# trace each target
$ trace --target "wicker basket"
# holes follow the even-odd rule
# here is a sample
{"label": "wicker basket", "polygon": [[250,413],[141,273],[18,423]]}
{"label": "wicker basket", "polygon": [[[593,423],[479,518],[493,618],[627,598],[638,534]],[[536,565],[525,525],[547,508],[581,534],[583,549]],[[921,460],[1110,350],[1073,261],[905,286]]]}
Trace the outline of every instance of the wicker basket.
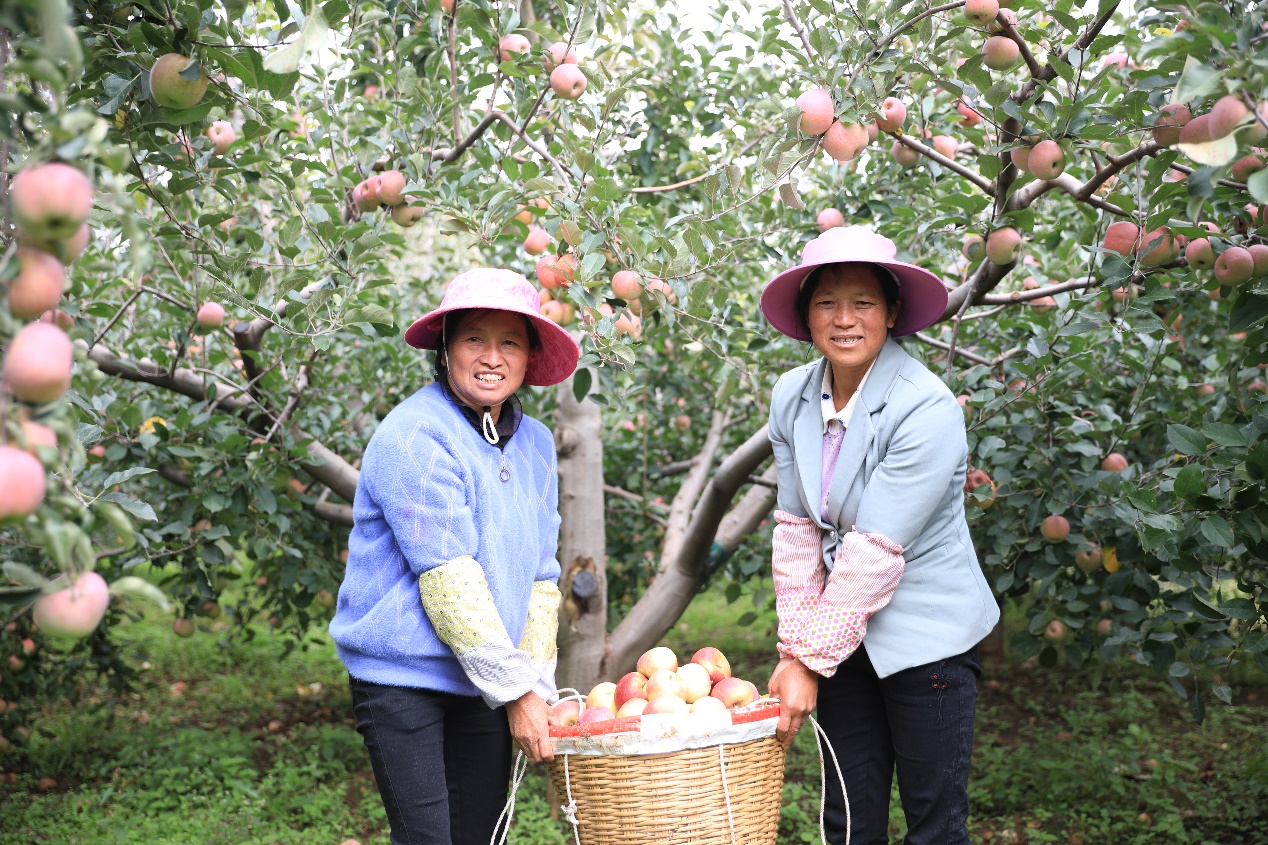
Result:
{"label": "wicker basket", "polygon": [[556,756],[549,769],[552,782],[560,801],[575,800],[580,842],[587,845],[775,845],[780,812],[785,752],[774,736],[747,742],[650,755]]}

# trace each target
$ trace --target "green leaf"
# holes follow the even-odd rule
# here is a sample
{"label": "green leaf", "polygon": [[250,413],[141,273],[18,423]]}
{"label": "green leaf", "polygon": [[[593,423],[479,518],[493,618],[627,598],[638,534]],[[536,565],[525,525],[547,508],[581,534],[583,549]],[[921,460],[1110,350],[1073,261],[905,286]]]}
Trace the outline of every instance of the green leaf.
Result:
{"label": "green leaf", "polygon": [[787,183],[779,185],[779,191],[782,202],[791,208],[798,210],[804,210],[805,206],[798,194],[794,185]]}
{"label": "green leaf", "polygon": [[298,69],[301,60],[306,53],[323,45],[329,33],[329,27],[322,11],[319,7],[314,7],[297,37],[288,45],[271,53],[263,61],[263,68],[272,73],[284,75],[295,73]]}
{"label": "green leaf", "polygon": [[1205,485],[1201,469],[1193,464],[1183,468],[1175,480],[1175,492],[1182,497],[1189,500],[1195,499],[1204,493]]}
{"label": "green leaf", "polygon": [[372,304],[348,310],[343,320],[348,324],[367,323],[391,326],[394,325],[394,319],[391,313],[384,307]]}
{"label": "green leaf", "polygon": [[1173,447],[1182,454],[1193,456],[1204,454],[1207,447],[1207,440],[1203,435],[1190,427],[1178,424],[1172,424],[1167,427],[1168,441]]}
{"label": "green leaf", "polygon": [[1220,84],[1221,76],[1219,71],[1198,61],[1194,56],[1189,56],[1187,60],[1174,94],[1173,102],[1186,103],[1192,100],[1205,98],[1216,91]]}
{"label": "green leaf", "polygon": [[3,566],[4,575],[14,582],[25,587],[46,590],[52,582],[27,565],[12,561],[6,561]]}
{"label": "green leaf", "polygon": [[147,581],[137,576],[125,576],[110,584],[109,591],[111,595],[122,595],[145,599],[155,603],[165,612],[170,610],[170,605],[166,596],[159,588]]}
{"label": "green leaf", "polygon": [[1217,444],[1226,447],[1243,447],[1247,445],[1246,437],[1238,427],[1227,423],[1212,423],[1203,427],[1202,432]]}
{"label": "green leaf", "polygon": [[1248,190],[1252,197],[1260,203],[1268,204],[1268,169],[1261,169],[1250,176],[1247,181]]}
{"label": "green leaf", "polygon": [[590,390],[592,382],[592,376],[590,370],[586,369],[581,369],[576,372],[573,381],[573,393],[577,402],[582,402]]}
{"label": "green leaf", "polygon": [[1229,319],[1229,333],[1236,333],[1246,331],[1262,322],[1268,318],[1268,297],[1249,292],[1242,292],[1235,301]]}
{"label": "green leaf", "polygon": [[1248,653],[1254,654],[1268,651],[1268,632],[1258,631],[1251,631],[1246,636],[1242,644],[1242,649]]}
{"label": "green leaf", "polygon": [[1219,610],[1226,616],[1233,619],[1246,620],[1250,620],[1256,618],[1256,612],[1254,604],[1250,599],[1244,598],[1233,598],[1219,605]]}
{"label": "green leaf", "polygon": [[147,474],[154,473],[156,470],[144,467],[134,467],[123,471],[115,472],[106,478],[102,485],[103,489],[107,489],[135,477]]}
{"label": "green leaf", "polygon": [[1201,534],[1214,544],[1230,549],[1236,542],[1231,528],[1226,520],[1218,515],[1211,515],[1202,521],[1200,525]]}
{"label": "green leaf", "polygon": [[138,519],[149,521],[156,521],[157,517],[151,505],[121,492],[111,492],[99,497],[103,500],[118,504]]}
{"label": "green leaf", "polygon": [[1217,685],[1212,687],[1213,694],[1221,701],[1226,704],[1230,705],[1232,704],[1230,687],[1226,685]]}

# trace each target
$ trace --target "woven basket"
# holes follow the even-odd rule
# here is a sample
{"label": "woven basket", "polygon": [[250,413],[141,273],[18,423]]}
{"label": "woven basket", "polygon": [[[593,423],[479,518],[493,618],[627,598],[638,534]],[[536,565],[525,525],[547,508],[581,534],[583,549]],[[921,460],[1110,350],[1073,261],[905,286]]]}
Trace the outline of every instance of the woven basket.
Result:
{"label": "woven basket", "polygon": [[[550,766],[551,781],[561,802],[570,796],[575,803],[581,845],[775,845],[780,812],[785,752],[774,736],[747,742],[651,755],[617,756],[556,756]],[[725,758],[725,773],[720,756]]]}

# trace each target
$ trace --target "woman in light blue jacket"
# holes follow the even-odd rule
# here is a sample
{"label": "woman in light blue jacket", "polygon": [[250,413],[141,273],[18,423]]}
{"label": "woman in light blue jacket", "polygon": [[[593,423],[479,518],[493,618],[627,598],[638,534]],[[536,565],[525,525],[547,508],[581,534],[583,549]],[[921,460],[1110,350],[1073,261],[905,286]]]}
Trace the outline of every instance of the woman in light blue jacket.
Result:
{"label": "woman in light blue jacket", "polygon": [[[812,342],[823,358],[783,374],[772,393],[769,429],[779,476],[773,561],[779,621],[780,659],[769,688],[783,703],[779,734],[787,744],[817,703],[820,721],[843,764],[853,845],[885,844],[891,783],[896,769],[910,845],[969,843],[967,781],[974,726],[978,664],[975,646],[998,621],[999,611],[976,558],[963,510],[967,449],[962,409],[944,383],[892,339],[930,326],[940,318],[948,302],[945,287],[931,272],[897,260],[894,242],[861,227],[837,227],[808,243],[799,266],[778,275],[763,291],[761,307],[770,324],[785,335]],[[832,843],[846,842],[847,812],[839,785],[829,784],[828,834]]]}

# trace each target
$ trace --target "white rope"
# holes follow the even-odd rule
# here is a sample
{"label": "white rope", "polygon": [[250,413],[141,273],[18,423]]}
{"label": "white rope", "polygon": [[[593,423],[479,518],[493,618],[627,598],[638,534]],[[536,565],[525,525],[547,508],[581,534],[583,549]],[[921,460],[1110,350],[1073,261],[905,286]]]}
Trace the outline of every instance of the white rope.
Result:
{"label": "white rope", "polygon": [[826,733],[812,716],[807,718],[823,742],[816,742],[818,747],[820,760],[821,788],[821,804],[819,818],[822,845],[827,845],[824,815],[826,804],[826,770],[823,753],[823,746],[827,747],[833,763],[841,785],[846,816],[846,841],[845,845],[849,845],[852,825],[850,808],[843,777],[836,754]]}
{"label": "white rope", "polygon": [[[513,768],[511,789],[490,841],[490,845],[504,845],[508,839],[515,808],[517,792],[525,776],[528,762],[523,751],[519,751]],[[498,828],[502,823],[504,817],[507,825],[501,829],[501,837],[498,836]]]}
{"label": "white rope", "polygon": [[482,426],[482,433],[486,440],[492,445],[497,445],[501,439],[487,405],[483,413]]}
{"label": "white rope", "polygon": [[576,845],[581,845],[579,835],[579,823],[577,817],[577,806],[572,794],[570,782],[569,759],[570,755],[563,755],[564,761],[566,794],[568,799],[568,803],[560,806],[564,816],[571,825],[574,833],[574,838]]}
{"label": "white rope", "polygon": [[725,749],[725,745],[719,745],[720,768],[722,784],[723,788],[732,845],[736,845],[736,839],[731,804],[726,776]]}

